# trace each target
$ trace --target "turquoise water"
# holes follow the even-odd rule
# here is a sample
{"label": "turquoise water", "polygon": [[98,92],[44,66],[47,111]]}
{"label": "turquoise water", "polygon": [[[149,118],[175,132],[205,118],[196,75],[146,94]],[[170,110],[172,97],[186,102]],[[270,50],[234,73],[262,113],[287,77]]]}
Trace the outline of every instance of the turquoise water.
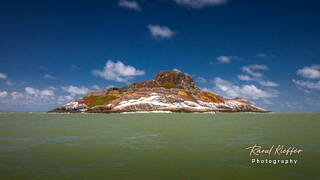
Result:
{"label": "turquoise water", "polygon": [[[186,179],[304,179],[319,179],[320,141],[320,114],[238,114],[186,114],[182,113],[170,114],[86,114],[0,113],[0,179],[6,180],[15,179],[72,179],[76,180],[83,179]],[[257,157],[249,156],[249,151],[244,148],[256,144],[268,147],[275,145],[294,146],[304,150],[300,155],[285,156],[263,155]],[[251,164],[251,158],[270,159],[293,159],[298,160],[298,164]]]}

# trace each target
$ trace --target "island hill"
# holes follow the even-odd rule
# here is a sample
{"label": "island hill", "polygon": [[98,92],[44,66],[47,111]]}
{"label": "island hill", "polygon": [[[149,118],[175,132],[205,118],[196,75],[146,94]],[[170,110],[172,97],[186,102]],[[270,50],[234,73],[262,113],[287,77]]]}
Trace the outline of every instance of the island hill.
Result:
{"label": "island hill", "polygon": [[68,112],[73,113],[85,112],[90,113],[102,113],[125,112],[144,112],[153,111],[188,112],[268,112],[268,111],[255,106],[250,102],[246,100],[238,98],[232,99],[227,99],[212,92],[202,90],[196,86],[192,77],[184,73],[176,71],[161,71],[157,73],[155,80],[138,82],[118,88],[115,87],[100,91],[89,91],[87,95],[81,99],[73,101],[51,111],[49,112],[64,113]]}

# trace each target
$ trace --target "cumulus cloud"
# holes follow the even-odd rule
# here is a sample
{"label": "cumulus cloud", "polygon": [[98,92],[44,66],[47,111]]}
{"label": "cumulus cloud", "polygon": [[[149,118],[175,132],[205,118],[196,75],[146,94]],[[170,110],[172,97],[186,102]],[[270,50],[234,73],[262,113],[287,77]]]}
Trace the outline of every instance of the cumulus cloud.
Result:
{"label": "cumulus cloud", "polygon": [[278,86],[278,83],[271,81],[264,80],[259,78],[254,78],[247,75],[240,74],[239,76],[238,74],[238,79],[244,81],[254,81],[258,82],[261,86],[271,87],[275,87]]}
{"label": "cumulus cloud", "polygon": [[81,95],[88,94],[86,93],[90,90],[89,89],[83,86],[79,87],[75,86],[70,85],[72,86],[62,87],[62,90],[68,93],[72,96]]}
{"label": "cumulus cloud", "polygon": [[25,87],[22,92],[17,92],[15,91],[6,93],[6,97],[5,101],[2,101],[3,108],[9,107],[13,107],[15,111],[19,109],[23,111],[30,110],[36,110],[34,111],[44,110],[43,108],[50,106],[52,106],[51,107],[56,105],[56,96],[53,90],[49,89],[50,88],[43,89],[39,89],[31,87]]}
{"label": "cumulus cloud", "polygon": [[9,94],[5,91],[0,91],[0,98],[5,97]]}
{"label": "cumulus cloud", "polygon": [[26,87],[25,90],[26,93],[29,94],[35,95],[38,94],[39,90],[29,87]]}
{"label": "cumulus cloud", "polygon": [[[297,74],[305,78],[312,79],[320,79],[320,65],[313,65],[309,66],[305,66],[304,68],[300,69],[297,70]],[[298,86],[298,89],[302,90],[305,92],[309,93],[310,91],[306,89],[313,89],[320,90],[320,81],[315,81],[297,80],[293,79],[292,82]]]}
{"label": "cumulus cloud", "polygon": [[263,86],[270,87],[275,87],[279,85],[277,83],[270,81],[266,81],[262,80],[258,82],[260,83],[259,84]]}
{"label": "cumulus cloud", "polygon": [[46,96],[54,96],[54,92],[52,90],[44,89],[46,90],[41,90],[40,93],[41,95]]}
{"label": "cumulus cloud", "polygon": [[226,4],[228,3],[228,0],[175,0],[175,2],[179,5],[192,8],[202,8],[212,6],[216,6]]}
{"label": "cumulus cloud", "polygon": [[5,74],[3,73],[0,73],[0,80],[4,80],[5,84],[9,86],[13,85],[13,84],[10,80],[6,79],[9,77]]}
{"label": "cumulus cloud", "polygon": [[55,77],[49,74],[45,74],[43,77],[43,78],[48,79],[55,79]]}
{"label": "cumulus cloud", "polygon": [[255,100],[261,99],[274,97],[277,96],[277,92],[276,91],[272,92],[268,92],[258,88],[254,85],[244,85],[240,86],[232,84],[231,82],[218,77],[217,77],[213,80],[215,87],[214,85],[214,90],[224,95],[229,98],[233,98],[238,97],[250,99]]}
{"label": "cumulus cloud", "polygon": [[297,70],[297,74],[302,76],[306,78],[315,79],[320,79],[320,65],[313,65],[309,67],[307,66],[301,69],[299,69]]}
{"label": "cumulus cloud", "polygon": [[74,99],[72,96],[68,95],[66,96],[58,96],[57,101],[58,104],[63,104],[70,101]]}
{"label": "cumulus cloud", "polygon": [[141,11],[141,7],[140,6],[136,1],[120,0],[118,4],[119,6],[120,7],[130,9],[132,9],[136,11]]}
{"label": "cumulus cloud", "polygon": [[244,66],[242,67],[242,71],[252,76],[257,78],[261,78],[263,75],[260,73],[255,71],[258,70],[267,70],[269,69],[268,66],[264,65],[257,64],[253,64],[253,65]]}
{"label": "cumulus cloud", "polygon": [[4,92],[6,93],[0,92],[1,95],[6,97],[0,101],[0,109],[3,110],[5,109],[19,111],[47,111],[54,108],[71,101],[75,98],[69,94],[63,93],[65,94],[58,94],[58,95],[54,92],[58,90],[59,89],[52,87],[48,87],[44,89],[40,89],[32,87],[25,87],[22,92],[12,91],[14,92]]}
{"label": "cumulus cloud", "polygon": [[217,57],[217,61],[221,63],[230,63],[230,60],[231,58],[227,56],[219,56],[221,57]]}
{"label": "cumulus cloud", "polygon": [[93,70],[92,73],[96,76],[101,77],[107,80],[110,80],[118,82],[127,82],[135,76],[143,75],[145,74],[144,71],[140,70],[137,70],[135,67],[128,65],[123,64],[121,61],[114,62],[110,60],[108,60],[105,65],[104,69],[102,70]]}
{"label": "cumulus cloud", "polygon": [[238,74],[238,79],[244,81],[251,81],[255,80],[255,79],[247,75],[240,74],[239,76]]}
{"label": "cumulus cloud", "polygon": [[216,58],[219,63],[229,63],[232,61],[230,60],[241,59],[239,57],[235,56],[220,56]]}
{"label": "cumulus cloud", "polygon": [[22,93],[18,92],[13,92],[9,94],[12,96],[13,100],[17,100],[16,99],[24,97],[24,95]]}
{"label": "cumulus cloud", "polygon": [[0,73],[0,79],[6,79],[7,77],[7,75],[6,74]]}
{"label": "cumulus cloud", "polygon": [[150,25],[152,24],[148,25],[148,30],[149,28],[150,33],[152,36],[153,37],[157,39],[169,39],[175,34],[169,27],[157,25]]}
{"label": "cumulus cloud", "polygon": [[54,96],[54,94],[53,90],[46,89],[42,90],[41,90],[34,88],[30,87],[26,87],[25,90],[26,93],[30,95],[39,96]]}
{"label": "cumulus cloud", "polygon": [[293,79],[292,81],[297,85],[301,87],[312,89],[315,89],[320,90],[320,81],[314,82],[301,80],[297,80]]}
{"label": "cumulus cloud", "polygon": [[242,74],[238,75],[238,79],[244,81],[253,81],[258,82],[261,86],[270,87],[274,87],[278,86],[278,83],[272,81],[264,80],[263,78],[263,74],[255,71],[260,70],[266,70],[270,69],[267,67],[269,66],[263,65],[254,64],[254,65],[243,66],[242,69],[243,73],[244,72],[248,74]]}

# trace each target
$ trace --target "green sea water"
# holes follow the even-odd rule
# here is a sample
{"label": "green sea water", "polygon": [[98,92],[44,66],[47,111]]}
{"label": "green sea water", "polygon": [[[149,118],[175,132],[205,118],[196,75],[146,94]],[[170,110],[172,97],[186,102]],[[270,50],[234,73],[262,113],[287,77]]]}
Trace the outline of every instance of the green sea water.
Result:
{"label": "green sea water", "polygon": [[[237,114],[186,114],[182,113],[168,114],[64,114],[26,113],[0,113],[0,180],[7,180],[58,179],[75,180],[86,179],[90,180],[101,179],[136,179],[140,180],[167,179],[179,180],[196,179],[301,179],[320,179],[320,114],[314,113]],[[246,148],[246,147],[256,144],[266,147],[277,145],[293,146],[304,151],[300,154],[289,156],[269,155],[251,156]],[[251,164],[253,158],[277,160],[282,159],[291,159],[298,160],[297,164]]]}

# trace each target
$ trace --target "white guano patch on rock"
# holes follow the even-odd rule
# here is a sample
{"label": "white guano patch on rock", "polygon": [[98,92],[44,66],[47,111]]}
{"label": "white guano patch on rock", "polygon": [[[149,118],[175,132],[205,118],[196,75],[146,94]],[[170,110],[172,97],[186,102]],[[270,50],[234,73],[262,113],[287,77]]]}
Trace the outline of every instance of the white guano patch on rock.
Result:
{"label": "white guano patch on rock", "polygon": [[138,99],[132,99],[127,101],[123,101],[118,104],[114,109],[122,109],[129,106],[145,104],[150,104],[156,106],[165,107],[169,107],[167,108],[173,107],[173,105],[168,103],[167,102],[165,98],[161,98],[160,96],[151,96],[149,97],[142,97]]}
{"label": "white guano patch on rock", "polygon": [[71,101],[73,102],[70,102],[64,105],[63,108],[67,110],[76,110],[83,111],[83,112],[87,110],[88,106],[85,104],[80,103],[76,101]]}
{"label": "white guano patch on rock", "polygon": [[243,103],[237,101],[229,100],[224,103],[207,103],[202,101],[198,101],[198,103],[190,101],[186,101],[170,103],[167,101],[166,97],[161,97],[157,95],[152,95],[154,96],[146,97],[142,97],[138,99],[133,99],[125,101],[120,102],[117,106],[114,107],[115,110],[123,110],[129,107],[140,105],[147,105],[155,107],[155,109],[161,108],[166,109],[189,109],[197,111],[215,111],[221,109],[230,109],[234,110],[238,109],[242,109],[246,107],[251,107],[255,108],[260,109],[252,105],[250,105]]}

